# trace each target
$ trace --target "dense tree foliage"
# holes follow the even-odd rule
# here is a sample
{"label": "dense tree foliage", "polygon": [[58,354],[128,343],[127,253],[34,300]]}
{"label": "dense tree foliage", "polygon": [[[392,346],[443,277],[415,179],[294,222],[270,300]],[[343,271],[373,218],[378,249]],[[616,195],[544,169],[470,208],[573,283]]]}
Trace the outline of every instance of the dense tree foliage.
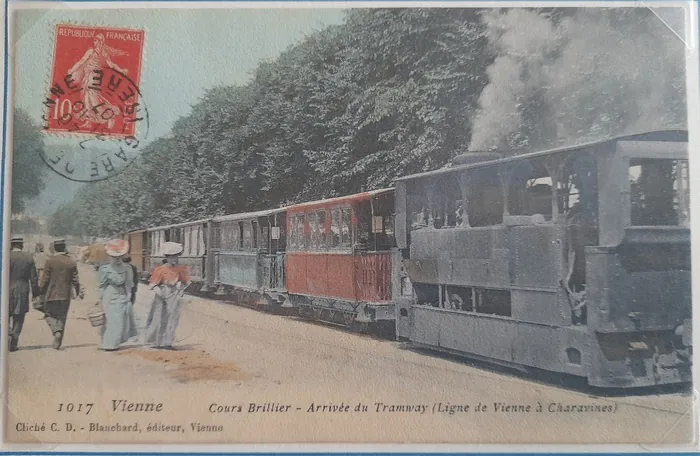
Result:
{"label": "dense tree foliage", "polygon": [[[247,85],[211,88],[173,128],[172,133],[149,144],[134,164],[116,178],[85,187],[73,202],[57,211],[51,227],[60,234],[109,235],[128,229],[196,219],[219,214],[248,211],[389,186],[397,176],[443,167],[456,155],[471,149],[504,149],[521,151],[558,142],[562,136],[572,141],[628,132],[629,128],[684,126],[683,46],[671,46],[659,27],[651,25],[651,13],[581,12],[577,10],[553,10],[395,9],[348,10],[344,24],[319,31],[282,53],[275,61],[261,62]],[[639,94],[651,89],[659,121],[654,123]],[[632,52],[642,50],[642,54],[622,59],[627,68],[615,65],[616,51]],[[649,55],[661,74],[641,72]],[[596,34],[589,54],[585,44],[591,29]],[[597,67],[594,59],[600,59],[612,68]],[[672,53],[673,65],[660,65]],[[621,37],[629,30],[639,35]]]}
{"label": "dense tree foliage", "polygon": [[16,108],[14,112],[13,136],[12,181],[12,213],[22,213],[25,209],[27,203],[38,196],[44,188],[44,174],[48,169],[41,159],[43,153],[44,145],[40,126],[36,125],[25,111]]}

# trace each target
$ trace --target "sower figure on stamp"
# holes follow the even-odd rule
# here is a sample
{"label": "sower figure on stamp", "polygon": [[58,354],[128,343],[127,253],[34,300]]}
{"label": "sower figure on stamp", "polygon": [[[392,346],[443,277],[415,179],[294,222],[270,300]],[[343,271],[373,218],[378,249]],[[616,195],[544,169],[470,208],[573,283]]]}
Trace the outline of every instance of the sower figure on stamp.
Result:
{"label": "sower figure on stamp", "polygon": [[46,320],[54,336],[53,348],[58,350],[61,346],[65,330],[65,326],[73,289],[80,299],[84,298],[84,294],[80,287],[76,262],[68,255],[65,240],[58,239],[53,244],[56,254],[48,259],[46,263],[41,284],[41,292],[44,302],[44,312],[46,316]]}
{"label": "sower figure on stamp", "polygon": [[177,264],[177,259],[183,250],[183,245],[172,242],[165,242],[163,250],[168,262],[155,269],[151,275],[148,288],[156,291],[149,315],[145,338],[145,343],[160,348],[171,349],[175,338],[175,334],[179,321],[184,291],[191,282],[187,268]]}
{"label": "sower figure on stamp", "polygon": [[33,258],[30,253],[22,251],[23,247],[23,239],[20,237],[13,237],[11,241],[10,266],[9,264],[10,276],[9,321],[10,325],[9,329],[10,333],[9,338],[9,351],[13,352],[18,350],[18,345],[20,334],[22,330],[26,314],[29,310],[30,290],[33,297],[37,297],[39,293],[39,289],[37,275]]}
{"label": "sower figure on stamp", "polygon": [[[103,68],[110,68],[127,75],[128,69],[117,66],[110,57],[127,54],[122,51],[106,45],[104,34],[98,33],[93,40],[93,48],[89,49],[77,63],[69,70],[69,74],[82,86],[83,101],[85,109],[85,119],[84,126],[89,126],[90,122],[98,124],[106,123],[112,128],[115,117],[121,115],[121,110],[113,104],[97,90],[93,90],[89,87],[94,83],[95,72],[101,72]],[[98,114],[109,109],[113,112],[113,116],[106,118]]]}

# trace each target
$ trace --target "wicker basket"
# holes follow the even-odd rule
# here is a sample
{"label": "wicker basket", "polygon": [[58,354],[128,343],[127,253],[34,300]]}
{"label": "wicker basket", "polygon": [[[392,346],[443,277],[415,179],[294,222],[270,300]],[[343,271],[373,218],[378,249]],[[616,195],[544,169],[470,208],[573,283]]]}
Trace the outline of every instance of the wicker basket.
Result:
{"label": "wicker basket", "polygon": [[104,311],[100,303],[98,302],[88,310],[88,318],[90,322],[93,327],[99,327],[104,325],[106,320]]}

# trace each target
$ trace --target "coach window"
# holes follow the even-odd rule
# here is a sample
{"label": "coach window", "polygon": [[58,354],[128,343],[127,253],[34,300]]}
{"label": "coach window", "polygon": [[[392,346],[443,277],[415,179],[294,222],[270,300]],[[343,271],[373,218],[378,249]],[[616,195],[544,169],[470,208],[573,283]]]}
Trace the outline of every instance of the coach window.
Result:
{"label": "coach window", "polygon": [[311,214],[304,214],[301,219],[300,223],[304,249],[313,249],[311,242],[312,242],[311,238],[312,234],[310,230],[310,226],[307,227],[307,223],[311,223],[309,218]]}
{"label": "coach window", "polygon": [[230,233],[231,244],[227,248],[238,250],[240,247],[241,238],[240,227],[238,222],[230,222],[227,227],[227,229]]}
{"label": "coach window", "polygon": [[172,242],[181,243],[183,243],[183,228],[174,228],[172,231]]}
{"label": "coach window", "polygon": [[221,226],[222,238],[222,243],[221,248],[225,249],[229,249],[233,250],[238,248],[238,224],[234,222],[223,222]]}
{"label": "coach window", "polygon": [[301,214],[297,216],[299,229],[299,248],[305,251],[308,247],[308,237],[306,227],[306,218],[305,214]]}
{"label": "coach window", "polygon": [[271,245],[270,246],[269,226],[267,220],[264,220],[260,227],[260,236],[258,248],[263,249],[269,252]]}
{"label": "coach window", "polygon": [[231,224],[228,222],[220,222],[218,225],[219,237],[220,241],[219,242],[219,247],[223,249],[229,248],[232,244],[231,237],[232,239],[231,230]]}
{"label": "coach window", "polygon": [[341,245],[341,219],[342,215],[340,209],[337,208],[332,210],[331,227],[331,247],[335,248],[339,248]]}
{"label": "coach window", "polygon": [[316,211],[316,216],[318,221],[319,235],[319,249],[327,249],[328,238],[326,224],[326,211],[324,209]]}
{"label": "coach window", "polygon": [[249,250],[253,248],[253,243],[252,245],[253,238],[251,224],[248,220],[247,222],[242,222],[243,230],[243,238],[242,249]]}
{"label": "coach window", "polygon": [[244,245],[244,222],[239,222],[237,223],[238,227],[238,232],[237,239],[238,241],[236,247],[238,250],[242,250]]}
{"label": "coach window", "polygon": [[200,251],[200,241],[202,233],[202,226],[197,226],[195,231],[194,234],[194,238],[193,251],[195,256],[203,255],[204,251]]}
{"label": "coach window", "polygon": [[297,217],[294,215],[290,215],[290,229],[288,235],[289,246],[290,250],[298,250],[299,248],[298,241],[298,237],[297,232],[298,234]]}
{"label": "coach window", "polygon": [[290,248],[297,250],[305,250],[304,237],[304,215],[302,214],[292,216],[292,231],[290,234]]}
{"label": "coach window", "polygon": [[310,237],[309,248],[311,250],[319,250],[325,248],[325,243],[322,242],[321,237],[321,230],[320,221],[318,215],[320,211],[316,212],[311,212],[307,214],[307,218],[309,226]]}
{"label": "coach window", "polygon": [[196,227],[187,227],[185,233],[186,231],[186,237],[187,251],[190,256],[192,256],[196,255],[196,245],[194,241],[193,243],[193,233],[196,237],[196,232],[194,232],[194,231]]}
{"label": "coach window", "polygon": [[629,168],[630,198],[630,219],[632,226],[679,226],[688,227],[690,223],[689,188],[688,160],[654,159],[637,159],[630,161]]}
{"label": "coach window", "polygon": [[221,238],[222,232],[221,227],[221,223],[213,223],[213,230],[211,239],[209,239],[206,236],[204,240],[206,245],[210,245],[211,248],[221,248]]}
{"label": "coach window", "polygon": [[294,248],[297,250],[303,250],[304,246],[302,240],[303,242],[303,230],[304,232],[303,223],[303,218],[299,217],[299,215],[292,216],[292,228],[294,231]]}
{"label": "coach window", "polygon": [[295,218],[291,215],[289,220],[288,237],[288,249],[291,250],[295,250],[296,247],[295,236],[296,231],[295,226]]}
{"label": "coach window", "polygon": [[352,247],[351,217],[351,208],[345,208],[341,210],[342,214],[342,234],[341,243],[342,247],[347,248]]}
{"label": "coach window", "polygon": [[257,249],[259,247],[258,242],[258,222],[256,221],[251,221],[252,242],[252,247],[253,249]]}

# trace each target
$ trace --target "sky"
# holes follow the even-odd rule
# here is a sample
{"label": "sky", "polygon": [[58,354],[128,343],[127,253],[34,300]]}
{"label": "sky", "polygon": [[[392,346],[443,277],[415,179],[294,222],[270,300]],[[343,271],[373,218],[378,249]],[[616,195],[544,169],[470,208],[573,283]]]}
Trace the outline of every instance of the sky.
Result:
{"label": "sky", "polygon": [[[343,23],[343,12],[339,9],[229,9],[201,10],[179,9],[174,10],[152,9],[120,10],[77,10],[58,4],[47,10],[19,10],[14,13],[14,38],[10,56],[14,63],[14,104],[28,112],[40,124],[51,72],[54,26],[59,23],[138,28],[145,29],[145,37],[140,88],[149,111],[150,139],[168,134],[177,119],[189,113],[192,105],[196,103],[207,89],[221,85],[245,84],[261,61],[275,58],[288,47],[302,41],[304,37],[330,25]],[[45,192],[29,206],[28,212],[40,215],[50,215],[58,205],[70,200],[79,185],[50,172]],[[47,142],[60,141],[54,138],[47,138]]]}

